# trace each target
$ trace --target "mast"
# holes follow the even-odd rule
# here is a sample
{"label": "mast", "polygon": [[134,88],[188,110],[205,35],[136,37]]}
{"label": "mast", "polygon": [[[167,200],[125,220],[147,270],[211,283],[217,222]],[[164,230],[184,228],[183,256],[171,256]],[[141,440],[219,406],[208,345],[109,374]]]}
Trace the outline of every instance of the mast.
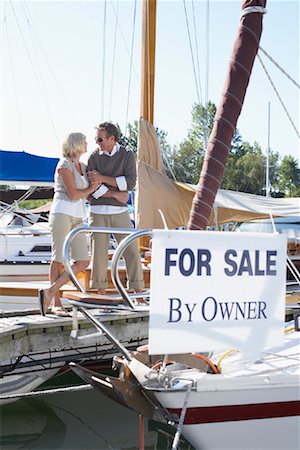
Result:
{"label": "mast", "polygon": [[156,0],[144,0],[143,3],[142,36],[142,56],[141,79],[141,110],[140,114],[142,118],[153,124],[154,110],[154,89],[155,67],[155,57],[156,35]]}
{"label": "mast", "polygon": [[266,166],[266,197],[269,197],[270,195],[270,179],[269,173],[270,163],[269,159],[270,155],[270,101],[268,104],[268,142],[267,147]]}
{"label": "mast", "polygon": [[206,228],[213,208],[213,204],[222,179],[225,165],[236,126],[237,120],[240,114],[242,107],[254,61],[257,53],[262,29],[262,17],[265,10],[266,0],[243,0],[241,18],[236,39],[230,60],[228,71],[219,105],[217,109],[213,128],[208,143],[205,157],[200,177],[189,218],[188,228],[195,230],[202,230]]}
{"label": "mast", "polygon": [[[140,220],[145,214],[144,210],[145,204],[144,194],[145,190],[145,176],[143,173],[145,163],[149,164],[150,152],[148,147],[148,142],[153,141],[147,137],[153,128],[154,112],[154,91],[155,69],[156,26],[156,0],[143,0],[142,19],[142,44],[141,67],[141,93],[140,116],[138,139],[137,164],[137,183],[135,199],[135,219],[136,227],[140,228]],[[140,247],[149,247],[149,237],[144,237],[140,239]]]}

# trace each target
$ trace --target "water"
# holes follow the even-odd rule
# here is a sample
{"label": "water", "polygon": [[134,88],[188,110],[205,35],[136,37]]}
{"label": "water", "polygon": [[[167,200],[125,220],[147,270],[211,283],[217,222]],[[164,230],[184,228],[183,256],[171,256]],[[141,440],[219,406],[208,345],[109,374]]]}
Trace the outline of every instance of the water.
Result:
{"label": "water", "polygon": [[[138,450],[140,446],[139,425],[139,416],[135,412],[117,404],[96,390],[92,390],[51,394],[33,398],[27,398],[1,407],[1,428],[0,449],[7,449],[85,449],[112,449],[116,450],[123,449]],[[175,429],[167,425],[162,425],[152,420],[145,419],[144,427],[145,433],[145,450],[156,449],[166,450],[171,449]],[[73,375],[57,377],[55,387],[62,384],[83,383]],[[182,439],[177,449],[186,450],[194,450],[187,442]],[[42,388],[50,388],[49,383]],[[50,385],[54,388],[54,380]]]}

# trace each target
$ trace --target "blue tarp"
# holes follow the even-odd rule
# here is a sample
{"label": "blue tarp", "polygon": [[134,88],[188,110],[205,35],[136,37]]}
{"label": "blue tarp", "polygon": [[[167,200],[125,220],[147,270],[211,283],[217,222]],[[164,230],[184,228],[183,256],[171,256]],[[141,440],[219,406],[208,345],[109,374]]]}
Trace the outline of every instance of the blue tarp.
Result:
{"label": "blue tarp", "polygon": [[39,156],[22,151],[23,152],[14,151],[0,150],[0,184],[18,184],[43,185],[48,185],[53,184],[55,168],[59,159]]}

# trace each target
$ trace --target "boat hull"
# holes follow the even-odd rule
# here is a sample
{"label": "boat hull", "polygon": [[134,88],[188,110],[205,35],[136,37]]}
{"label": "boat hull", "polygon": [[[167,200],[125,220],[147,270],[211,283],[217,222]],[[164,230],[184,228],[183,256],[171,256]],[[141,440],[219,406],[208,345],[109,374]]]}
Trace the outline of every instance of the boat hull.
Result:
{"label": "boat hull", "polygon": [[249,420],[200,424],[188,425],[183,426],[182,433],[195,449],[207,450],[216,449],[274,449],[298,449],[300,444],[299,437],[299,426],[300,424],[299,417],[282,417],[260,420]]}
{"label": "boat hull", "polygon": [[[201,382],[197,383],[197,390],[192,390],[188,402],[181,434],[197,449],[240,448],[258,449],[265,448],[299,448],[300,440],[300,404],[299,373],[294,375],[278,376],[273,378],[268,375],[256,381],[255,377],[245,381],[251,381],[249,386],[243,385],[243,380],[238,379],[229,381],[226,376],[218,375],[213,388],[211,380],[205,384],[205,377],[211,378],[215,375],[205,375]],[[163,390],[155,392],[156,398],[167,410],[174,417],[179,418],[188,391]],[[235,387],[229,388],[227,382],[231,383]]]}
{"label": "boat hull", "polygon": [[0,405],[11,403],[17,400],[14,396],[15,395],[25,394],[32,391],[47,381],[59,371],[60,367],[54,369],[37,371],[38,372],[33,371],[32,373],[11,375],[12,376],[1,378],[0,383],[0,401]]}

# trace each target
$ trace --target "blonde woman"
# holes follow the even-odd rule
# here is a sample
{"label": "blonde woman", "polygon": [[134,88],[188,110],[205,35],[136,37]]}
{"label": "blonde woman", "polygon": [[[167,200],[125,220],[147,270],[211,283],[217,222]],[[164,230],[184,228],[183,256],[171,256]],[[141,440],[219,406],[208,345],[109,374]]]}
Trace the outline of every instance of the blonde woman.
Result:
{"label": "blonde woman", "polygon": [[[94,182],[89,183],[86,172],[86,166],[80,160],[81,155],[87,151],[86,135],[76,132],[68,135],[63,144],[62,149],[63,156],[58,163],[56,168],[54,180],[54,197],[50,212],[49,225],[50,225],[52,244],[52,254],[49,277],[51,285],[49,288],[39,290],[39,305],[41,314],[45,315],[53,300],[53,302],[50,312],[57,315],[64,316],[70,315],[62,306],[59,293],[59,289],[69,280],[67,273],[63,271],[63,246],[65,238],[70,231],[76,227],[83,225],[83,220],[85,217],[85,201],[87,196],[96,190],[99,184]],[[88,252],[88,245],[86,235],[80,234],[73,239],[71,246],[71,255],[74,262],[72,268],[75,274],[86,269],[89,263]]]}

